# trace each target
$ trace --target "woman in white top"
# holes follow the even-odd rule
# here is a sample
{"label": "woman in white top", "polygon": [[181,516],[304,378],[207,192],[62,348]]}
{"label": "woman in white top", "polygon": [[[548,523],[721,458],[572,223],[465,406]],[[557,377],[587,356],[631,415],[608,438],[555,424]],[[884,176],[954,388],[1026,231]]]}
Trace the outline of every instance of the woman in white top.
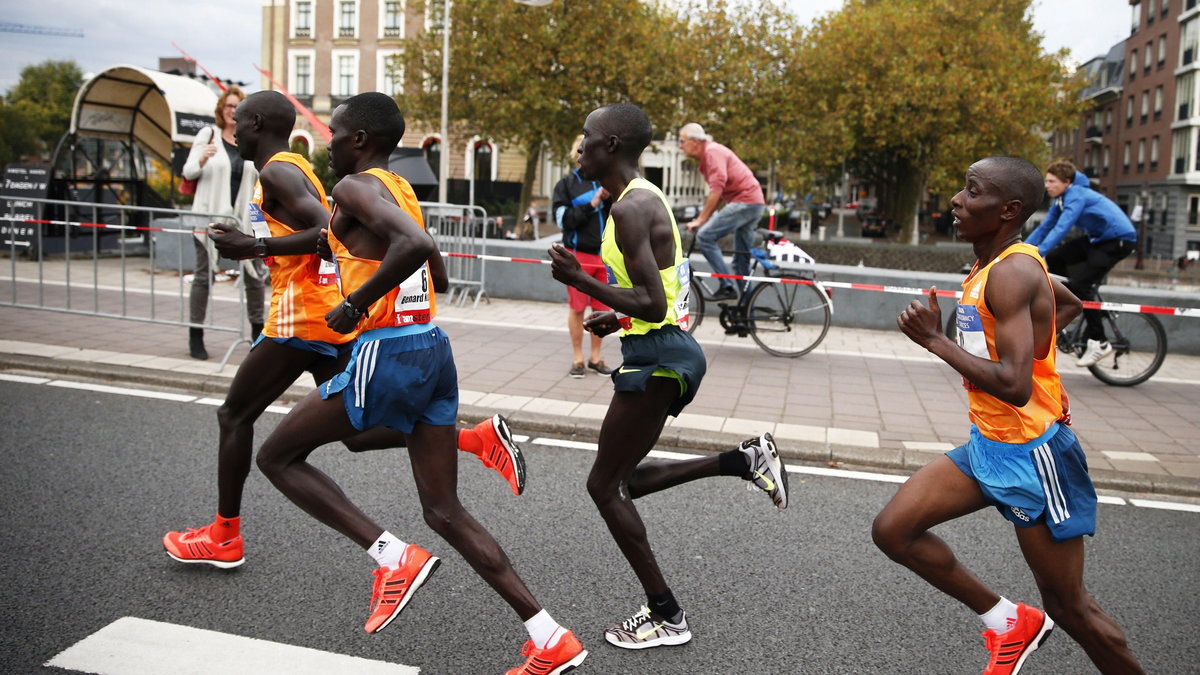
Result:
{"label": "woman in white top", "polygon": [[[248,207],[258,176],[252,162],[243,160],[238,153],[234,135],[234,110],[246,96],[240,88],[231,85],[218,99],[215,114],[216,126],[203,129],[197,134],[183,169],[183,178],[197,180],[192,209],[197,212],[235,215],[242,229],[246,228]],[[185,217],[188,226],[196,233],[194,239],[196,255],[195,271],[190,294],[190,321],[194,324],[205,323],[211,282],[218,265],[218,256],[211,241],[205,233],[210,218],[206,216]],[[246,295],[247,313],[253,336],[257,336],[264,322],[264,269],[255,260],[243,261],[242,277]],[[193,327],[189,329],[189,350],[192,358],[207,359],[208,355],[203,342],[203,328]]]}

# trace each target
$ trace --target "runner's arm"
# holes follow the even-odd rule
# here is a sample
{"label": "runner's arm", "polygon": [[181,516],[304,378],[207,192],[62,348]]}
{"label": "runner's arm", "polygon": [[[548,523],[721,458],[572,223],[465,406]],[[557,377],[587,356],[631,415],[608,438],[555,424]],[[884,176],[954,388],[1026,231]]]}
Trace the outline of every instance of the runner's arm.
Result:
{"label": "runner's arm", "polygon": [[1062,330],[1082,312],[1082,301],[1059,281],[1051,276],[1051,283],[1054,294],[1055,308],[1055,333]]}
{"label": "runner's arm", "polygon": [[434,244],[434,250],[427,260],[433,289],[438,293],[445,293],[449,288],[449,281],[444,259],[441,252],[438,248],[435,239]]}

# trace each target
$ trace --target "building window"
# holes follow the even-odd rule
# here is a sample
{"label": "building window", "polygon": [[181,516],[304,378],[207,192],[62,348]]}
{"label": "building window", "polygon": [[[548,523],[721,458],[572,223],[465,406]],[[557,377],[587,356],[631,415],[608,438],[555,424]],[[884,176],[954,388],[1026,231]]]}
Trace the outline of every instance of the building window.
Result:
{"label": "building window", "polygon": [[356,54],[334,54],[335,80],[333,95],[340,97],[349,97],[357,93],[357,59]]}
{"label": "building window", "polygon": [[400,0],[383,0],[381,15],[383,19],[382,24],[382,37],[391,38],[403,38],[404,5]]}
{"label": "building window", "polygon": [[1156,136],[1151,139],[1150,154],[1150,171],[1157,171],[1159,160],[1159,151],[1160,137]]}
{"label": "building window", "polygon": [[1186,129],[1173,132],[1173,148],[1172,152],[1173,162],[1173,173],[1178,174],[1183,174],[1186,170],[1186,161],[1189,151],[1189,133]]}
{"label": "building window", "polygon": [[311,54],[298,54],[293,56],[292,81],[291,92],[296,96],[304,97],[313,95],[312,76],[312,60],[313,58]]}
{"label": "building window", "polygon": [[1146,151],[1146,139],[1140,139],[1138,144],[1137,163],[1137,172],[1141,172],[1145,169]]}
{"label": "building window", "polygon": [[1135,2],[1131,4],[1131,11],[1132,15],[1131,20],[1131,34],[1136,34],[1140,27],[1141,11],[1141,7],[1140,2]]}
{"label": "building window", "polygon": [[1166,58],[1166,53],[1167,39],[1165,35],[1159,37],[1157,55],[1157,67],[1160,69],[1165,66]]}
{"label": "building window", "polygon": [[1113,111],[1111,107],[1106,110],[1105,115],[1105,133],[1112,131],[1112,127]]}
{"label": "building window", "polygon": [[356,0],[340,0],[338,7],[338,38],[352,38],[356,37],[357,31],[357,4]]}
{"label": "building window", "polygon": [[1126,114],[1127,128],[1133,126],[1134,112],[1134,102],[1135,100],[1133,96],[1129,96],[1127,100]]}
{"label": "building window", "polygon": [[1143,74],[1150,74],[1153,61],[1153,42],[1147,42],[1145,46],[1143,64]]}
{"label": "building window", "polygon": [[1180,76],[1177,81],[1177,90],[1176,94],[1178,98],[1177,120],[1187,120],[1190,116],[1190,104],[1193,97],[1194,80],[1195,72]]}
{"label": "building window", "polygon": [[1185,66],[1190,64],[1195,60],[1197,44],[1197,29],[1200,28],[1200,20],[1193,18],[1185,23],[1181,28],[1180,37],[1180,66]]}
{"label": "building window", "polygon": [[377,90],[390,96],[394,96],[403,90],[403,69],[400,59],[400,51],[392,50],[381,50],[378,54],[377,71]]}
{"label": "building window", "polygon": [[440,35],[443,23],[445,7],[445,0],[427,0],[425,4],[425,30],[429,33]]}
{"label": "building window", "polygon": [[312,2],[303,0],[295,3],[295,12],[293,37],[298,38],[308,38],[312,37]]}
{"label": "building window", "polygon": [[1104,146],[1102,154],[1102,174],[1107,175],[1109,170],[1110,162],[1110,146]]}
{"label": "building window", "polygon": [[493,154],[493,150],[492,146],[489,142],[480,140],[474,143],[473,152],[473,176],[475,181],[492,181]]}
{"label": "building window", "polygon": [[1163,86],[1159,85],[1155,90],[1154,99],[1154,119],[1157,120],[1161,119],[1163,103]]}
{"label": "building window", "polygon": [[439,175],[440,167],[441,143],[437,137],[431,137],[426,139],[422,146],[423,153],[427,162],[435,175]]}
{"label": "building window", "polygon": [[1124,145],[1123,162],[1123,173],[1128,173],[1130,168],[1131,154],[1132,143],[1127,141]]}
{"label": "building window", "polygon": [[1141,102],[1140,124],[1141,122],[1143,124],[1147,122],[1149,115],[1149,90],[1142,91]]}
{"label": "building window", "polygon": [[1132,81],[1136,80],[1137,75],[1138,49],[1133,49],[1131,52],[1129,71],[1129,80]]}
{"label": "building window", "polygon": [[1194,226],[1200,224],[1200,195],[1190,195],[1188,199],[1188,226]]}

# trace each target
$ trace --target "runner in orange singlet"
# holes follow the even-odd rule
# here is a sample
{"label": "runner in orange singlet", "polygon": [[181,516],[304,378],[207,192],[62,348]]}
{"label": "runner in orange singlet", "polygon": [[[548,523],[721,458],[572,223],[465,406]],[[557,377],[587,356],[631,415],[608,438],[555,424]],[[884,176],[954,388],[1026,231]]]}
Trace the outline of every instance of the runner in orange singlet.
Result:
{"label": "runner in orange singlet", "polygon": [[[273,287],[269,317],[265,327],[240,367],[218,412],[220,443],[218,458],[218,507],[215,521],[200,528],[169,532],[162,539],[166,553],[179,562],[208,564],[224,569],[244,563],[244,544],[240,528],[241,500],[253,452],[253,425],[267,407],[307,370],[319,384],[344,368],[357,334],[335,332],[326,325],[325,314],[342,301],[333,265],[316,255],[319,230],[327,225],[330,216],[323,187],[304,158],[288,151],[288,138],[295,121],[295,110],[279,92],[265,91],[249,96],[235,115],[239,151],[261,172],[250,210],[254,238],[231,226],[213,223],[211,236],[222,256],[237,259],[260,257],[268,263]],[[495,416],[473,428],[460,431],[458,445],[501,473],[517,495],[524,488],[524,462],[503,418]],[[367,430],[344,442],[355,451],[405,446],[404,434],[382,428]],[[446,275],[439,255],[435,261],[435,283],[445,283]]]}
{"label": "runner in orange singlet", "polygon": [[[509,673],[536,675],[565,672],[581,664],[587,653],[572,632],[559,625],[538,603],[493,537],[466,510],[457,496],[457,454],[454,450],[458,396],[457,375],[448,336],[432,323],[436,302],[428,261],[439,256],[434,240],[424,231],[420,210],[407,182],[385,170],[389,156],[404,133],[404,120],[394,100],[380,92],[354,95],[336,108],[331,119],[330,157],[335,173],[342,178],[333,192],[338,205],[328,228],[328,245],[336,260],[344,301],[325,315],[330,329],[342,334],[361,331],[347,368],[300,401],[263,444],[257,463],[273,484],[300,508],[361,546],[377,563],[367,632],[378,632],[394,620],[439,565],[439,559],[417,544],[403,542],[358,510],[331,478],[306,462],[315,447],[351,437],[366,428],[382,425],[407,434],[413,474],[427,524],[460,553],[475,570],[522,618],[530,635],[527,663]],[[464,671],[477,671],[476,664],[463,663]]]}
{"label": "runner in orange singlet", "polygon": [[[1097,497],[1088,474],[1085,455],[1070,427],[1065,394],[1055,364],[1055,335],[1081,311],[1081,302],[1049,274],[1035,247],[1020,242],[1023,223],[1044,201],[1041,171],[1025,160],[993,156],[973,164],[967,171],[965,188],[951,199],[954,226],[962,239],[972,243],[978,262],[963,285],[963,297],[956,308],[957,344],[943,334],[936,289],[930,288],[927,307],[915,299],[896,321],[904,334],[960,372],[969,395],[970,440],[916,472],[900,489],[875,519],[872,534],[881,551],[973,610],[984,624],[983,638],[991,656],[984,675],[1017,674],[1030,654],[1049,636],[1056,623],[1082,646],[1093,663],[1104,673],[1142,673],[1121,630],[1084,587],[1084,535],[1094,534]],[[939,524],[990,506],[1014,524],[1017,541],[1039,589],[1045,611],[1001,597],[961,564],[945,541],[928,531]]]}

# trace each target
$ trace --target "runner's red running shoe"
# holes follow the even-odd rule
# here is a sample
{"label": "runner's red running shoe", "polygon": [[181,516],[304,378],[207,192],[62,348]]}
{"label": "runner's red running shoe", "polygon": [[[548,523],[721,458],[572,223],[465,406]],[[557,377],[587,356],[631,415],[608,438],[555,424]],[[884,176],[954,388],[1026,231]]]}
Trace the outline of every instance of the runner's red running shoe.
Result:
{"label": "runner's red running shoe", "polygon": [[557,675],[571,671],[580,665],[588,654],[572,631],[566,631],[554,645],[543,649],[537,649],[532,641],[526,641],[522,649],[522,655],[529,656],[522,666],[507,671],[507,675]]}
{"label": "runner's red running shoe", "polygon": [[440,565],[440,559],[414,544],[408,544],[402,557],[398,568],[387,568],[381,567],[374,570],[375,580],[373,584],[371,604],[371,614],[364,626],[367,633],[378,633],[395,619],[411,600],[414,593]]}
{"label": "runner's red running shoe", "polygon": [[184,563],[205,563],[224,569],[236,567],[244,563],[244,552],[243,539],[240,535],[223,542],[215,542],[211,534],[212,523],[197,529],[190,528],[185,532],[172,531],[165,534],[162,540],[165,550],[172,559]]}
{"label": "runner's red running shoe", "polygon": [[1018,603],[1018,614],[1016,623],[1011,629],[1000,635],[990,628],[982,633],[987,647],[991,653],[991,658],[982,675],[1015,675],[1021,668],[1029,654],[1036,650],[1048,637],[1054,626],[1054,622],[1044,612],[1023,603]]}
{"label": "runner's red running shoe", "polygon": [[525,461],[521,451],[513,439],[505,418],[498,414],[474,426],[474,431],[483,443],[479,456],[484,465],[495,470],[506,479],[514,495],[523,494],[526,482]]}

